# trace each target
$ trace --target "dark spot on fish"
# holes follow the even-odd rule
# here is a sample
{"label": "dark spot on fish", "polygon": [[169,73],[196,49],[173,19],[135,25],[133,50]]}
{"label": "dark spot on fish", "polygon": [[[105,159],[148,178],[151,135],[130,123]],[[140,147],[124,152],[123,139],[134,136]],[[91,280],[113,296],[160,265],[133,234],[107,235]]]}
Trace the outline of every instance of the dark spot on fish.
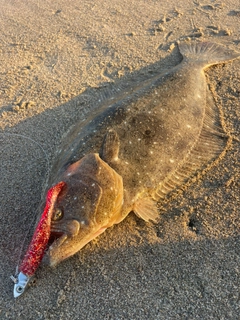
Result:
{"label": "dark spot on fish", "polygon": [[187,105],[185,104],[179,104],[179,110],[183,110],[183,109],[187,108]]}
{"label": "dark spot on fish", "polygon": [[114,118],[114,122],[117,124],[121,124],[122,122],[126,117],[126,110],[125,110],[122,108],[118,108],[115,113],[113,117]]}
{"label": "dark spot on fish", "polygon": [[151,130],[146,130],[145,133],[146,136],[150,136],[151,132]]}
{"label": "dark spot on fish", "polygon": [[180,140],[179,140],[176,146],[176,149],[179,150],[184,150],[185,149],[187,145],[187,141],[184,139]]}
{"label": "dark spot on fish", "polygon": [[196,118],[201,116],[201,109],[197,107],[195,107],[192,112],[193,116]]}

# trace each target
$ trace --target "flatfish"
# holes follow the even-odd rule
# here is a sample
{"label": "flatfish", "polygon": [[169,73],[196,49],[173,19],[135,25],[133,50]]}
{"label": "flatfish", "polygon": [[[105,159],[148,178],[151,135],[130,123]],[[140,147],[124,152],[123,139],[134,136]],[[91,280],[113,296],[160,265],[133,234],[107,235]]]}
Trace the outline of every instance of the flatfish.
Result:
{"label": "flatfish", "polygon": [[14,296],[17,297],[22,294],[30,278],[34,273],[41,261],[49,239],[54,237],[54,241],[50,243],[44,259],[49,265],[53,266],[76,253],[84,246],[111,226],[120,222],[132,211],[139,217],[147,221],[157,221],[159,214],[157,203],[163,202],[170,193],[203,170],[221,155],[226,148],[229,138],[222,127],[218,109],[208,88],[203,70],[212,65],[229,61],[239,57],[239,53],[216,44],[208,42],[183,42],[178,45],[183,58],[181,63],[164,73],[124,90],[114,98],[106,100],[91,119],[78,123],[66,137],[51,171],[46,200],[46,205],[26,254],[20,267],[18,277],[14,279]]}
{"label": "flatfish", "polygon": [[157,202],[163,201],[169,193],[203,170],[210,163],[217,159],[226,147],[228,137],[222,128],[218,109],[208,88],[204,72],[209,66],[229,61],[239,57],[239,53],[214,43],[206,42],[184,42],[179,44],[179,50],[183,57],[182,62],[165,73],[145,81],[137,86],[124,91],[116,98],[107,100],[93,118],[83,123],[77,124],[72,132],[68,134],[51,172],[49,187],[63,180],[67,186],[57,199],[51,224],[51,232],[59,237],[49,247],[46,258],[51,266],[55,265],[78,251],[87,243],[113,225],[120,222],[132,211],[139,217],[146,221],[150,220],[157,221],[158,215]]}
{"label": "flatfish", "polygon": [[20,267],[18,278],[11,277],[15,283],[13,296],[17,297],[22,294],[28,282],[40,263],[47,243],[51,237],[55,237],[45,255],[45,261],[52,266],[73,255],[89,242],[113,225],[119,223],[132,211],[139,217],[147,221],[157,221],[160,214],[156,204],[164,201],[168,194],[194,177],[222,154],[226,147],[229,138],[222,127],[218,109],[208,88],[203,70],[212,65],[229,61],[238,58],[240,54],[217,44],[206,42],[184,42],[179,44],[179,50],[183,57],[182,62],[168,71],[125,90],[112,99],[106,100],[91,119],[78,123],[65,139],[51,171],[48,187],[46,205],[28,250]]}

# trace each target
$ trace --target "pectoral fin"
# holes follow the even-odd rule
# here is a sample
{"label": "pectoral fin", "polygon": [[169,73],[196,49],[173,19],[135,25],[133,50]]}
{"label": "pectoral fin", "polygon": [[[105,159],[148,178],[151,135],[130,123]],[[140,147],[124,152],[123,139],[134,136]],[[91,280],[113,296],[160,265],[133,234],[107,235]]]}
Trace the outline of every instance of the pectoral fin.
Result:
{"label": "pectoral fin", "polygon": [[120,143],[118,135],[115,130],[111,129],[105,134],[104,139],[99,154],[103,161],[107,162],[108,163],[118,160],[119,149]]}
{"label": "pectoral fin", "polygon": [[136,215],[146,221],[153,220],[151,221],[157,222],[157,219],[159,215],[159,213],[157,209],[156,204],[152,199],[145,197],[147,198],[143,198],[137,199],[137,200],[134,204],[133,210]]}

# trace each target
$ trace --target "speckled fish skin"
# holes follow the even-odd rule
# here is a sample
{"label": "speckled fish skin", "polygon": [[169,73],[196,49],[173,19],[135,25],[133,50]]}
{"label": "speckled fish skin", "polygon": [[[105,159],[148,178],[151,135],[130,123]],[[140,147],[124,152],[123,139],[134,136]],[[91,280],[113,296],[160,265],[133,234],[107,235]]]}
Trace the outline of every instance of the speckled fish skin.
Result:
{"label": "speckled fish skin", "polygon": [[180,52],[184,56],[182,62],[164,74],[144,82],[133,89],[126,90],[115,99],[106,101],[91,119],[84,123],[77,124],[74,131],[68,135],[51,173],[50,186],[62,180],[69,186],[67,190],[58,200],[56,204],[56,211],[61,208],[61,217],[52,220],[52,231],[63,235],[56,240],[48,250],[47,259],[50,265],[55,265],[80,250],[83,246],[110,226],[123,220],[130,211],[134,211],[137,215],[147,221],[151,220],[156,221],[158,212],[155,201],[160,201],[170,192],[209,163],[218,157],[225,148],[227,137],[221,127],[217,110],[207,86],[203,70],[212,65],[229,61],[239,57],[239,53],[216,44],[205,42],[187,42],[179,45]]}

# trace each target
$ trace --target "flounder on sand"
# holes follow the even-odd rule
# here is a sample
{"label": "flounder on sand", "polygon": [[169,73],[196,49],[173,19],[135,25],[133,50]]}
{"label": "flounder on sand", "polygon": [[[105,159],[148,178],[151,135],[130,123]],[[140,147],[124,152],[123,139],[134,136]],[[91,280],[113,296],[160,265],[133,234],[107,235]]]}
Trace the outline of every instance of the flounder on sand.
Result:
{"label": "flounder on sand", "polygon": [[143,82],[133,89],[125,90],[115,99],[107,100],[97,112],[96,116],[87,122],[76,125],[75,130],[66,137],[64,145],[51,172],[49,187],[63,181],[65,186],[58,196],[53,207],[51,226],[51,234],[57,236],[44,257],[52,267],[77,252],[90,241],[111,226],[120,222],[132,211],[139,217],[146,221],[151,220],[156,221],[158,217],[157,202],[160,202],[172,191],[202,170],[222,153],[226,146],[228,138],[221,126],[219,113],[207,85],[204,70],[212,65],[229,61],[239,57],[239,53],[216,44],[205,42],[185,42],[178,45],[183,58],[182,62],[167,72]]}

